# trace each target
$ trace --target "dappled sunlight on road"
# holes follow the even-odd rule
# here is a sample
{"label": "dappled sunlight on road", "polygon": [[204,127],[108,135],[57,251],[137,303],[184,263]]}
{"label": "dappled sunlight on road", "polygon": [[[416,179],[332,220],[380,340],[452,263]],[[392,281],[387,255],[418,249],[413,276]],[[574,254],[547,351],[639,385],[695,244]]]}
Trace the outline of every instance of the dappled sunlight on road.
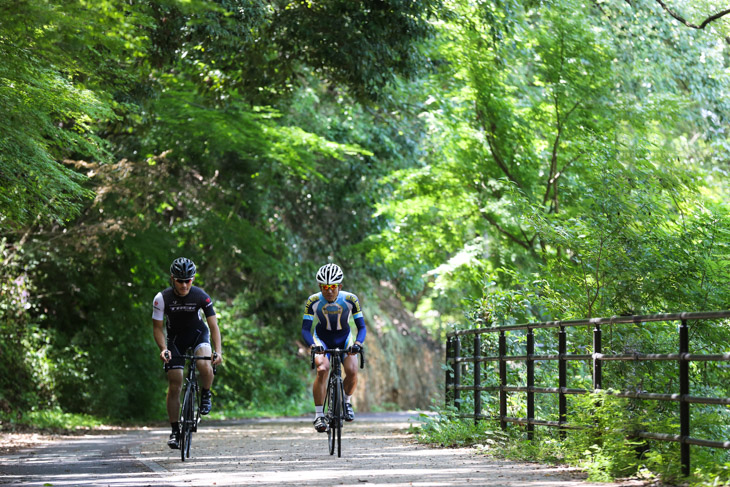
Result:
{"label": "dappled sunlight on road", "polygon": [[314,432],[310,417],[285,421],[235,422],[223,427],[219,422],[203,422],[193,438],[191,458],[182,463],[179,450],[170,450],[166,445],[168,432],[161,429],[129,433],[122,435],[72,438],[38,450],[0,457],[0,482],[23,486],[155,486],[299,486],[305,485],[428,486],[458,487],[487,485],[497,487],[590,486],[564,469],[490,459],[467,449],[434,449],[416,444],[406,432],[407,422],[356,422],[345,425],[342,436],[342,457],[330,456],[327,450],[327,435]]}
{"label": "dappled sunlight on road", "polygon": [[345,425],[342,440],[343,458],[328,455],[326,435],[314,432],[309,419],[286,423],[231,426],[225,429],[202,429],[193,441],[193,457],[184,463],[165,447],[164,441],[143,445],[138,453],[169,473],[168,480],[187,485],[203,482],[217,486],[358,485],[379,486],[465,486],[469,485],[518,486],[586,485],[565,470],[488,459],[465,449],[434,449],[415,444],[405,432],[408,423],[353,423]]}
{"label": "dappled sunlight on road", "polygon": [[[22,486],[87,486],[96,485],[133,487],[150,485],[150,478],[148,473],[142,471],[140,464],[135,458],[120,451],[128,444],[135,444],[144,439],[145,434],[136,434],[95,435],[60,437],[55,441],[49,442],[34,450],[25,450],[12,454],[0,456],[0,484],[6,484]],[[163,482],[158,485],[170,485]]]}

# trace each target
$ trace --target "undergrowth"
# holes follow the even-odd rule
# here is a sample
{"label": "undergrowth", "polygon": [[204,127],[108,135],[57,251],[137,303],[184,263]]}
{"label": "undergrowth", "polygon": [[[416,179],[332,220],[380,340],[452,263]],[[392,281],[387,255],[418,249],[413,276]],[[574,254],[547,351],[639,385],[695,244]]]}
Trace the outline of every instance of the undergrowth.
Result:
{"label": "undergrowth", "polygon": [[692,472],[689,478],[682,477],[679,447],[676,443],[651,441],[633,437],[631,433],[635,431],[672,431],[672,415],[662,415],[652,407],[601,393],[583,396],[584,407],[576,408],[586,413],[572,411],[571,424],[582,428],[562,430],[535,425],[532,440],[528,440],[525,427],[509,424],[504,431],[496,420],[485,420],[476,422],[472,419],[459,419],[455,408],[437,408],[434,415],[421,414],[421,425],[410,427],[418,442],[443,447],[472,447],[491,457],[510,460],[576,467],[585,472],[590,482],[611,482],[623,479],[638,479],[654,485],[699,487],[701,486],[730,486],[730,459],[727,451],[693,447],[691,461]]}
{"label": "undergrowth", "polygon": [[[118,419],[107,418],[86,414],[71,413],[65,412],[58,408],[20,412],[0,412],[0,432],[38,432],[71,433],[81,430],[91,430],[118,427],[136,427],[157,424],[163,425],[167,423],[167,416],[156,416],[154,420],[144,419],[123,421]],[[214,404],[214,409],[207,418],[213,420],[220,420],[261,417],[296,416],[312,412],[311,400],[305,401],[299,398],[295,398],[289,401],[274,406],[270,405],[262,405],[258,407],[222,403]]]}
{"label": "undergrowth", "polygon": [[58,432],[93,429],[109,425],[113,422],[105,419],[86,414],[81,414],[67,413],[58,408],[43,410],[36,410],[17,413],[4,413],[0,414],[0,431],[10,432],[25,431],[49,431]]}

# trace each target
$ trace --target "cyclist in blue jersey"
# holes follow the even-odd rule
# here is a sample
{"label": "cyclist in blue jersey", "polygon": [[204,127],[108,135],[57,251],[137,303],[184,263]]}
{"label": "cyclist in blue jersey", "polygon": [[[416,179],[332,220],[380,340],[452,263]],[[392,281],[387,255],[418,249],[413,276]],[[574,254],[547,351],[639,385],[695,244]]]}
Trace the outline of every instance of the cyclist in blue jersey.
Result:
{"label": "cyclist in blue jersey", "polygon": [[[198,356],[211,356],[211,339],[215,351],[212,355],[212,361],[198,360],[197,365],[200,374],[201,394],[200,414],[204,415],[209,414],[212,405],[210,389],[214,378],[213,366],[222,363],[221,338],[216,316],[211,299],[201,288],[192,285],[196,272],[196,265],[189,259],[181,257],[174,260],[170,268],[170,276],[171,286],[160,292],[154,297],[152,318],[154,339],[160,350],[160,357],[163,361],[168,381],[168,389],[166,401],[168,415],[172,430],[168,442],[169,448],[178,449],[180,437],[178,417],[180,406],[180,394],[183,382],[184,359],[180,357],[191,347]],[[202,310],[206,318],[207,326],[202,320],[198,312]],[[165,316],[167,320],[166,330],[164,326]]]}
{"label": "cyclist in blue jersey", "polygon": [[[302,326],[302,337],[310,347],[316,351],[320,351],[326,348],[351,348],[352,353],[347,355],[342,363],[346,376],[344,380],[345,400],[345,421],[354,421],[354,412],[352,406],[352,399],[357,383],[358,360],[355,354],[361,350],[366,334],[366,328],[360,304],[356,295],[342,290],[343,273],[340,267],[335,264],[326,264],[317,271],[316,278],[321,291],[310,296],[306,303]],[[317,373],[313,387],[313,397],[315,405],[315,414],[314,426],[317,432],[326,432],[328,427],[324,417],[323,407],[330,365],[329,358],[324,354],[316,354],[315,359]],[[350,318],[354,319],[357,329],[357,335],[353,336],[350,326]]]}

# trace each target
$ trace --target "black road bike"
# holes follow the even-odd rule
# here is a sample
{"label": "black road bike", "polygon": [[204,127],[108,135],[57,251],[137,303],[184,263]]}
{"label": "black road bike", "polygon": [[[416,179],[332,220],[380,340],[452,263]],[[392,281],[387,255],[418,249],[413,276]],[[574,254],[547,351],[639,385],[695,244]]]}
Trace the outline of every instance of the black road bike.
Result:
{"label": "black road bike", "polygon": [[[197,427],[200,421],[200,398],[196,364],[197,360],[212,360],[212,356],[197,356],[190,354],[187,354],[176,357],[186,359],[187,373],[183,390],[179,422],[180,426],[180,448],[182,461],[190,457],[190,451],[192,439],[192,433],[197,431]],[[216,372],[215,367],[212,371]]]}
{"label": "black road bike", "polygon": [[[341,371],[344,354],[349,353],[349,349],[344,349],[334,348],[311,352],[311,368],[315,367],[314,359],[316,354],[330,354],[330,370],[324,404],[325,417],[328,427],[327,431],[328,435],[328,445],[330,455],[334,455],[335,447],[337,448],[337,456],[341,458],[341,432],[345,417],[345,404],[344,399],[345,395]],[[359,355],[360,368],[364,368],[364,356],[362,348],[357,354]]]}

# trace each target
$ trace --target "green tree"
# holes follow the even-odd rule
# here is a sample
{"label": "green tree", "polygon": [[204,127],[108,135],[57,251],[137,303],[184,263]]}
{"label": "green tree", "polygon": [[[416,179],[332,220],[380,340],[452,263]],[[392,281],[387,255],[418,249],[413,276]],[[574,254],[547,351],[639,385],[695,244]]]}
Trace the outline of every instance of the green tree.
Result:
{"label": "green tree", "polygon": [[[647,269],[666,265],[666,276],[676,264],[657,255],[689,228],[674,225],[690,217],[694,208],[715,212],[718,208],[707,191],[720,193],[723,189],[703,171],[725,157],[723,137],[719,136],[716,113],[724,113],[722,90],[726,85],[722,38],[715,32],[697,32],[667,21],[653,3],[637,5],[636,9],[611,3],[587,10],[568,0],[545,6],[452,2],[458,19],[444,24],[433,56],[446,61],[429,83],[435,93],[421,116],[430,122],[431,137],[420,167],[402,170],[383,183],[401,182],[392,199],[381,201],[378,212],[390,225],[371,239],[374,259],[409,277],[404,280],[418,292],[439,269],[453,274],[458,292],[465,291],[464,277],[478,287],[480,279],[443,264],[478,265],[490,269],[505,267],[529,274],[543,270],[547,275],[593,284],[567,296],[555,310],[580,315],[620,312],[649,306],[669,309],[690,304],[680,291],[666,289],[655,301],[631,294],[627,286],[605,290],[611,301],[594,306],[601,286],[617,276],[594,283],[603,271],[623,274],[623,282],[632,282]],[[610,232],[630,222],[643,237],[643,244]],[[608,227],[600,215],[609,206],[626,220]],[[589,267],[572,264],[581,248],[594,255]],[[627,241],[637,245],[632,266],[625,266]],[[707,256],[685,256],[687,265],[700,269]],[[691,58],[703,56],[709,61],[691,70]],[[718,230],[696,227],[694,238]],[[724,286],[721,272],[714,272],[715,285]],[[605,233],[611,242],[600,240]]]}
{"label": "green tree", "polygon": [[[72,141],[48,148],[46,165],[76,184],[64,186],[43,178],[51,172],[38,170],[35,186],[59,192],[69,207],[63,211],[39,197],[31,202],[44,212],[42,219],[12,216],[17,232],[7,235],[7,252],[18,257],[18,268],[36,292],[25,317],[48,338],[49,376],[53,381],[49,400],[69,410],[127,418],[153,414],[161,407],[162,374],[147,381],[135,380],[156,366],[149,330],[148,302],[165,283],[170,260],[184,253],[200,264],[201,283],[218,301],[221,314],[233,318],[231,337],[244,337],[251,323],[266,323],[273,333],[256,335],[264,340],[237,357],[256,356],[287,342],[286,358],[274,364],[284,369],[296,350],[291,322],[298,322],[313,263],[302,259],[336,257],[357,262],[356,251],[343,250],[366,235],[372,222],[366,208],[373,200],[368,191],[385,168],[374,163],[372,148],[382,154],[396,149],[379,147],[403,127],[392,124],[382,130],[368,128],[368,122],[350,123],[353,112],[369,120],[381,120],[398,101],[384,97],[382,107],[372,104],[386,88],[393,89],[400,76],[414,76],[429,62],[415,45],[434,31],[428,20],[440,2],[318,3],[314,9],[301,2],[221,1],[99,2],[91,8],[80,2],[48,2],[37,0],[7,18],[1,39],[22,47],[23,42],[36,43],[36,64],[69,84],[63,100],[75,123],[69,126],[52,111],[61,104],[51,97],[44,101],[49,131]],[[261,394],[228,393],[230,403],[269,396],[272,402],[291,395],[290,389],[274,390],[231,374],[220,383],[223,391],[263,388]],[[19,50],[7,52],[9,79],[29,69]],[[11,211],[29,208],[11,191],[2,190]],[[20,132],[41,138],[29,117],[15,126]],[[10,80],[9,103],[19,104],[24,91]],[[338,57],[329,50],[345,33],[347,46]],[[317,116],[306,118],[297,112],[306,98]],[[330,237],[332,224],[346,225],[353,230]],[[38,110],[40,98],[28,101],[29,111]]]}

